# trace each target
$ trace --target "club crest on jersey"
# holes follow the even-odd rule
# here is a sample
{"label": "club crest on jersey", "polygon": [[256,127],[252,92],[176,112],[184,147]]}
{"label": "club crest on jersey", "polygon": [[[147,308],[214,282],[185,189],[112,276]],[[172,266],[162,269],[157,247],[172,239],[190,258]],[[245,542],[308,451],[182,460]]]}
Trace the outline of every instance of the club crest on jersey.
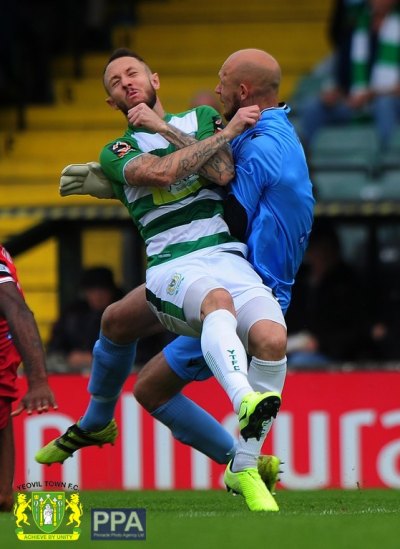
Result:
{"label": "club crest on jersey", "polygon": [[183,281],[184,277],[180,274],[179,273],[175,273],[172,277],[168,285],[166,290],[169,295],[177,295],[178,292],[182,281]]}
{"label": "club crest on jersey", "polygon": [[121,141],[117,141],[110,146],[110,150],[119,158],[123,158],[128,152],[132,150],[132,146],[129,143]]}

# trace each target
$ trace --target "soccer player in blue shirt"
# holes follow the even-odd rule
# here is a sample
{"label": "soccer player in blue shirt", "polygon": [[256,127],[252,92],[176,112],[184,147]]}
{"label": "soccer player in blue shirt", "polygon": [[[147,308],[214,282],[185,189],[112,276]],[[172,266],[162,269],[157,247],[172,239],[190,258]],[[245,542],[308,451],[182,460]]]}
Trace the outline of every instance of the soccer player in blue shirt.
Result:
{"label": "soccer player in blue shirt", "polygon": [[[284,314],[289,306],[292,286],[306,248],[312,224],[314,200],[303,149],[287,116],[290,110],[287,105],[277,103],[277,82],[262,71],[270,61],[272,75],[276,76],[273,61],[257,50],[243,50],[232,55],[224,64],[220,73],[221,82],[216,89],[224,106],[224,117],[229,120],[238,108],[253,102],[261,106],[261,117],[257,124],[232,141],[231,145],[235,162],[236,174],[225,206],[225,219],[234,235],[248,243],[248,258],[265,283],[273,292]],[[188,399],[179,392],[189,381],[206,379],[212,375],[203,358],[198,339],[180,336],[168,345],[141,370],[133,391],[138,401],[155,417],[168,426],[177,438],[197,448],[202,440],[202,451],[209,455],[221,450],[217,460],[225,462],[234,454],[233,468],[239,470],[243,458],[240,446],[232,448],[233,439],[220,436],[224,443],[208,445],[206,439],[213,431],[207,429],[199,415],[186,413],[190,408]],[[270,390],[279,391],[283,389],[286,372],[286,359],[276,360],[272,353],[270,362],[260,365],[253,364],[249,371],[251,377],[258,368],[269,368]],[[206,417],[202,410],[201,417]]]}
{"label": "soccer player in blue shirt", "polygon": [[[248,244],[248,257],[266,285],[271,289],[284,313],[290,301],[291,287],[305,251],[312,225],[314,200],[304,153],[293,127],[287,119],[288,106],[278,103],[280,68],[275,59],[261,50],[248,49],[231,54],[219,72],[220,82],[216,88],[224,107],[224,115],[228,121],[243,106],[258,105],[261,112],[260,120],[232,142],[236,172],[226,204],[226,218],[233,234],[246,240]],[[180,393],[183,386],[193,379],[205,379],[212,375],[203,362],[199,341],[191,338],[179,337],[144,367],[140,374],[135,389],[135,396],[156,418],[168,426],[177,439],[189,444],[221,463],[227,463],[235,456],[225,473],[227,487],[242,493],[241,471],[250,469],[241,439],[235,448],[233,439],[210,415]],[[115,440],[116,430],[112,420],[116,399],[108,403],[92,396],[88,409],[79,423],[79,428],[85,432],[86,444],[79,436],[76,424],[71,432],[59,437],[57,446],[62,450],[54,459],[38,454],[39,461],[47,463],[62,461],[82,446]],[[274,322],[271,318],[271,332],[270,359],[251,363],[249,370],[249,379],[256,391],[260,380],[267,372],[269,390],[282,392],[286,373],[286,360],[281,342],[277,344],[273,337]],[[103,385],[107,376],[116,377],[124,348],[107,340],[109,364],[103,361]],[[118,320],[131,327],[128,310],[125,306],[126,315]],[[127,372],[118,379],[121,389]],[[82,195],[86,178],[81,176]],[[271,422],[263,433],[264,439],[271,426]],[[131,365],[135,356],[132,351],[129,357]],[[98,382],[96,396],[101,395]],[[101,186],[106,183],[101,177]]]}

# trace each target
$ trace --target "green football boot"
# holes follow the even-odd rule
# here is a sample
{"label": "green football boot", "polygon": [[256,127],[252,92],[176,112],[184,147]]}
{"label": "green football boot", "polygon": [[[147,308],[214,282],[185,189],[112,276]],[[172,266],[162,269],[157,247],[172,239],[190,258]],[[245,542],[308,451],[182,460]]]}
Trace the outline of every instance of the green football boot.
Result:
{"label": "green football boot", "polygon": [[65,459],[72,456],[75,451],[88,446],[102,446],[107,443],[115,444],[114,443],[118,435],[118,429],[116,421],[113,418],[101,431],[84,431],[76,424],[71,425],[64,434],[53,440],[37,452],[35,456],[36,461],[42,464],[64,463]]}
{"label": "green football boot", "polygon": [[243,496],[250,511],[278,512],[279,508],[275,500],[267,488],[256,468],[248,468],[235,473],[230,469],[231,461],[227,466],[224,475],[224,482],[228,491],[231,491],[235,494],[239,494]]}
{"label": "green football boot", "polygon": [[261,455],[258,459],[257,466],[257,470],[270,493],[275,496],[276,492],[276,483],[280,480],[278,477],[281,472],[280,467],[282,463],[278,457],[271,455]]}
{"label": "green football boot", "polygon": [[246,441],[250,438],[255,438],[259,441],[266,423],[277,416],[281,403],[281,397],[279,393],[273,392],[260,393],[258,392],[251,392],[244,397],[241,403],[238,416],[239,418],[239,427],[241,435]]}

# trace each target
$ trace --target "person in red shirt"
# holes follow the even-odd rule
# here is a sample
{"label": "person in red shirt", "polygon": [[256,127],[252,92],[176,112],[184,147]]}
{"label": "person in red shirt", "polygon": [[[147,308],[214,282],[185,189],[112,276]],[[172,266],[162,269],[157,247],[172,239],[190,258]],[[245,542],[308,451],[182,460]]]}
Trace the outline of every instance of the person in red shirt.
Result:
{"label": "person in red shirt", "polygon": [[[15,457],[12,418],[25,410],[28,414],[45,412],[52,408],[57,409],[55,398],[48,384],[43,346],[35,319],[24,298],[22,289],[19,283],[16,268],[10,255],[4,247],[0,244],[0,511],[11,511],[14,503],[13,494],[14,461]],[[16,385],[17,370],[22,361],[28,384],[28,389],[16,409],[12,412],[12,403],[19,397]]]}

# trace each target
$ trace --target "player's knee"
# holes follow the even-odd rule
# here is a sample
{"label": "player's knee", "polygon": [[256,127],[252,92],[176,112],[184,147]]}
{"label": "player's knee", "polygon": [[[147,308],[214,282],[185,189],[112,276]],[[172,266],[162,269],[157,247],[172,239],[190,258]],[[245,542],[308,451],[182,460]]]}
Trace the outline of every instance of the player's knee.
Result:
{"label": "player's knee", "polygon": [[258,330],[252,337],[250,332],[249,345],[249,353],[254,356],[262,360],[269,360],[271,361],[280,360],[285,357],[287,341],[287,333],[284,327],[277,323],[271,323],[268,330]]}
{"label": "player's knee", "polygon": [[272,360],[279,360],[285,356],[286,351],[287,339],[287,335],[286,331],[283,327],[279,327],[281,328],[274,332],[270,339],[267,343],[267,352],[271,353]]}
{"label": "player's knee", "polygon": [[216,310],[222,309],[226,309],[233,312],[234,308],[233,300],[231,295],[228,291],[223,288],[218,288],[209,292],[203,301],[201,308],[202,315],[206,315]]}
{"label": "player's knee", "polygon": [[108,306],[103,313],[101,321],[101,330],[104,335],[113,342],[122,344],[137,339],[135,331],[135,326],[132,321],[128,322],[124,312],[124,308],[121,301],[118,301]]}
{"label": "player's knee", "polygon": [[118,322],[118,301],[108,306],[104,311],[102,315],[101,324],[101,329],[104,335],[113,341],[113,336],[116,331],[116,326]]}

